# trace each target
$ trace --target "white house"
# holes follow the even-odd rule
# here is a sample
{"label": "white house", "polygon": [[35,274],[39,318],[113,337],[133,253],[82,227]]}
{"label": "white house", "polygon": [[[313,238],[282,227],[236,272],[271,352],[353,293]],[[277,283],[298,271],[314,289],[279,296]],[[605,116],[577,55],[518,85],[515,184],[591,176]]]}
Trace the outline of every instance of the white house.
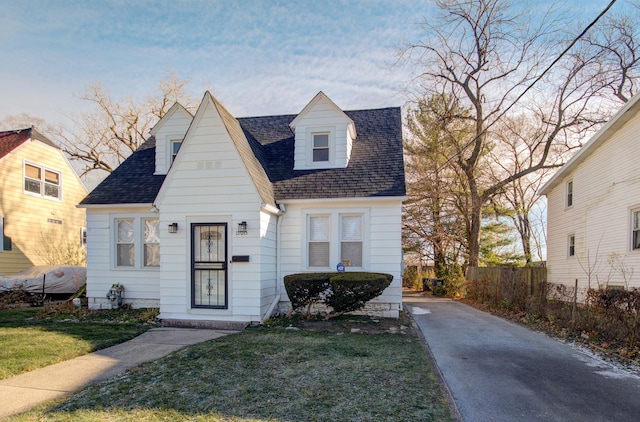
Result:
{"label": "white house", "polygon": [[586,288],[611,287],[640,287],[640,161],[640,143],[637,138],[640,131],[640,96],[636,95],[557,172],[541,189],[541,194],[548,198],[547,223],[547,253],[548,281],[571,286],[578,280],[580,294],[584,294]]}
{"label": "white house", "polygon": [[368,304],[367,310],[386,317],[397,317],[401,306],[401,206],[405,191],[400,108],[343,111],[320,91],[299,114],[236,119],[207,91],[194,117],[177,103],[152,130],[150,138],[79,204],[87,210],[87,294],[90,308],[110,307],[106,294],[114,283],[125,285],[124,302],[136,307],[160,307],[160,316],[166,325],[232,326],[265,320],[277,309],[285,310],[289,305],[282,277],[296,272],[333,271],[341,261],[348,271],[373,271],[393,274],[394,280],[381,296]]}

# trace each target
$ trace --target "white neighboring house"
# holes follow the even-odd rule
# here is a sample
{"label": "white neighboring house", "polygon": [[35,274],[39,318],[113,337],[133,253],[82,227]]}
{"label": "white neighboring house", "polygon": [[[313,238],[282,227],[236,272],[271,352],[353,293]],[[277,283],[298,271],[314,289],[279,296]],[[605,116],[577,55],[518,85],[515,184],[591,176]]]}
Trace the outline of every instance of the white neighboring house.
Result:
{"label": "white neighboring house", "polygon": [[547,196],[547,262],[549,282],[571,286],[578,280],[579,294],[583,295],[587,288],[610,287],[640,288],[640,163],[638,159],[640,155],[640,96],[636,95],[557,172],[542,188],[540,193]]}
{"label": "white neighboring house", "polygon": [[300,272],[335,271],[337,263],[344,262],[347,271],[373,271],[393,274],[394,280],[382,295],[369,303],[365,311],[386,317],[398,317],[401,306],[401,223],[405,186],[400,108],[343,111],[320,91],[298,115],[235,118],[207,91],[194,117],[176,103],[151,131],[151,137],[79,204],[87,210],[87,296],[91,309],[110,307],[106,294],[114,283],[125,285],[124,302],[135,307],[159,307],[162,320],[166,325],[233,326],[266,320],[276,309],[286,310],[290,303],[283,285],[283,276]]}

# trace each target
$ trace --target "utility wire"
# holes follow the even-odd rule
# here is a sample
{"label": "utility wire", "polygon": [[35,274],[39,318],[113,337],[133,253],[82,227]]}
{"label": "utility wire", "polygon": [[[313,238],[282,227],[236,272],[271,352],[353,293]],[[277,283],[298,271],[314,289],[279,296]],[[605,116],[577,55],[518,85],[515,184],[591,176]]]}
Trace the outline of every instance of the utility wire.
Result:
{"label": "utility wire", "polygon": [[555,66],[582,37],[599,21],[601,17],[605,15],[608,10],[615,4],[617,0],[611,0],[605,9],[575,38],[573,40],[560,54],[519,96],[491,123],[483,129],[481,133],[477,135],[463,147],[459,153],[449,158],[443,163],[442,168],[472,145],[482,135],[495,124],[538,82],[543,78],[545,74],[549,72],[553,66]]}

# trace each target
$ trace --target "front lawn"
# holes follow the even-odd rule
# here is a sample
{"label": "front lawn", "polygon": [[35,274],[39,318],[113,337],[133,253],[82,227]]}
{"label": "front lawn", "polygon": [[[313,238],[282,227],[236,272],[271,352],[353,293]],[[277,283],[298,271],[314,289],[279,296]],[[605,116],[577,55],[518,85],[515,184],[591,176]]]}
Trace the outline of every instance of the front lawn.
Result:
{"label": "front lawn", "polygon": [[54,308],[30,308],[0,309],[0,380],[79,356],[129,340],[154,326],[155,312],[146,310],[114,310],[90,312],[85,309],[81,310],[69,306]]}
{"label": "front lawn", "polygon": [[118,421],[192,420],[215,421],[450,421],[449,409],[434,378],[419,339],[403,329],[372,333],[360,328],[315,331],[306,327],[301,329],[259,327],[182,349],[162,359],[142,365],[120,376],[89,387],[63,401],[42,406],[14,420],[24,421],[41,420]]}

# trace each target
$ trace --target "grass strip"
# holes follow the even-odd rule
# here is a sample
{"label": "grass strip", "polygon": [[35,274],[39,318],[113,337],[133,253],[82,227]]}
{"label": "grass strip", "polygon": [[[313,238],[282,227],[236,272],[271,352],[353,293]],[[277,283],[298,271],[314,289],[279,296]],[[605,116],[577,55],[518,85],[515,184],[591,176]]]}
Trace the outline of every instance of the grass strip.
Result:
{"label": "grass strip", "polygon": [[139,310],[90,312],[85,310],[66,310],[62,312],[47,311],[44,318],[37,317],[43,315],[43,308],[0,309],[0,380],[79,356],[126,341],[142,333],[155,325],[148,322],[150,316]]}
{"label": "grass strip", "polygon": [[118,377],[84,389],[62,403],[39,408],[14,419],[27,421],[36,420],[68,421],[99,420],[120,421],[177,420],[234,421],[450,421],[449,411],[432,373],[420,344],[416,338],[400,334],[371,334],[333,333],[260,327],[185,348],[157,361],[145,364]]}

